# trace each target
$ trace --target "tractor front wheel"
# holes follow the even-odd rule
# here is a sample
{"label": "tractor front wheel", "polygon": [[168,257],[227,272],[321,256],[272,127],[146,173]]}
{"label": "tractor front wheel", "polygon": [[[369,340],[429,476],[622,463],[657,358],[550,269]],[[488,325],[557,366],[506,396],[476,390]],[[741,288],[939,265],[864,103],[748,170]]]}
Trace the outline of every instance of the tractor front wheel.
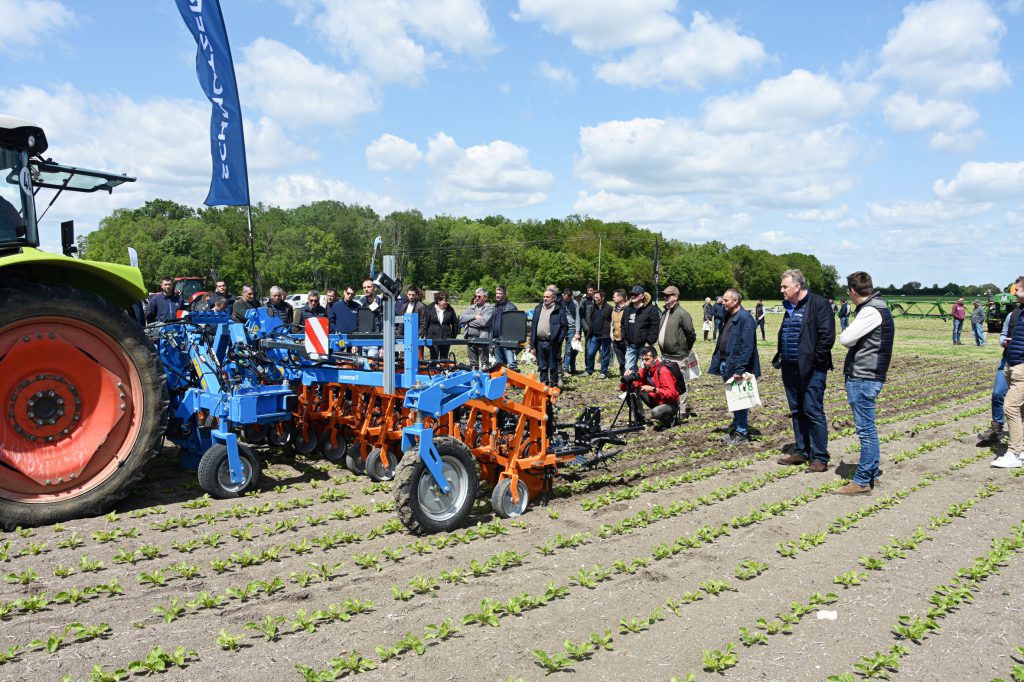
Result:
{"label": "tractor front wheel", "polygon": [[146,463],[157,454],[166,427],[168,399],[166,384],[153,346],[125,312],[94,293],[62,285],[36,285],[0,290],[0,414],[0,528],[43,524],[104,513],[128,493],[134,483],[142,477]]}
{"label": "tractor front wheel", "polygon": [[470,513],[478,491],[479,475],[476,461],[466,444],[448,437],[434,438],[434,443],[439,455],[444,476],[450,486],[449,493],[443,493],[415,448],[406,452],[396,468],[394,492],[397,511],[403,524],[414,534],[422,534],[451,531],[461,526]]}

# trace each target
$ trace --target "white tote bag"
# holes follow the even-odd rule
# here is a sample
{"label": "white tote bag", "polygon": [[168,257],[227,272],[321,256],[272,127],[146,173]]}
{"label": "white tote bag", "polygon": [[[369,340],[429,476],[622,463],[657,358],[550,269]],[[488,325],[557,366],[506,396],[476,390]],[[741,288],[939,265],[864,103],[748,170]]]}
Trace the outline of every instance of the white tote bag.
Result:
{"label": "white tote bag", "polygon": [[724,387],[729,411],[733,412],[761,406],[762,404],[759,394],[757,380],[752,374],[746,373],[742,379],[737,380],[729,379]]}
{"label": "white tote bag", "polygon": [[685,380],[688,383],[701,376],[701,371],[699,359],[694,351],[691,351],[688,356],[684,364],[683,371]]}

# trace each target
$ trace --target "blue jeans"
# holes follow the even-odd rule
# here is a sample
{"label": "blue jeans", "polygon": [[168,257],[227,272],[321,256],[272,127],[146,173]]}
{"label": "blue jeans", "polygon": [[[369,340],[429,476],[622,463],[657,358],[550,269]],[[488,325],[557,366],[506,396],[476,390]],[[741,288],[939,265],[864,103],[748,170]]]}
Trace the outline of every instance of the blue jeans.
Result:
{"label": "blue jeans", "polygon": [[516,359],[516,353],[514,349],[495,347],[494,352],[496,361],[502,363],[509,369],[514,371],[518,371],[518,367]]}
{"label": "blue jeans", "polygon": [[824,396],[826,385],[826,372],[821,370],[814,371],[806,387],[801,392],[801,379],[796,364],[782,363],[782,378],[791,415],[797,455],[809,459],[819,460],[827,464],[829,460],[828,445],[828,424],[824,411]]}
{"label": "blue jeans", "polygon": [[840,327],[841,325],[841,331],[845,331],[848,326],[849,322],[849,318],[845,316],[841,317],[839,317]]}
{"label": "blue jeans", "polygon": [[960,342],[961,333],[963,324],[963,320],[953,319],[953,325],[952,338],[953,342],[959,344]]}
{"label": "blue jeans", "polygon": [[973,332],[976,345],[981,346],[985,346],[986,343],[984,327],[984,323],[972,323]]}
{"label": "blue jeans", "polygon": [[[744,436],[747,435],[748,429],[748,424],[749,410],[747,409],[734,411],[733,414],[732,427],[736,433]],[[725,363],[721,363],[719,368],[722,375],[723,382],[729,378],[729,376],[724,375],[725,367]]]}
{"label": "blue jeans", "polygon": [[558,370],[561,359],[561,344],[545,340],[538,340],[537,345],[537,361],[539,381],[553,387],[558,385]]}
{"label": "blue jeans", "polygon": [[880,450],[875,421],[875,401],[883,386],[883,382],[871,380],[846,378],[846,389],[848,401],[852,410],[861,447],[861,453],[858,467],[853,479],[858,485],[867,486],[876,478],[880,456]]}
{"label": "blue jeans", "polygon": [[563,370],[565,373],[576,372],[576,360],[579,352],[572,348],[571,344],[573,336],[573,332],[570,332],[566,337],[564,341]]}
{"label": "blue jeans", "polygon": [[607,375],[610,367],[611,353],[611,338],[606,338],[602,339],[591,336],[587,341],[585,362],[586,372],[589,376],[594,373],[596,355],[600,350],[601,360],[600,370],[601,374]]}
{"label": "blue jeans", "polygon": [[997,370],[994,382],[991,401],[992,405],[992,420],[1001,424],[1005,424],[1004,404],[1005,398],[1008,388],[1008,384],[1004,373],[1005,363],[1005,357],[1000,363]]}
{"label": "blue jeans", "polygon": [[625,371],[635,373],[637,370],[640,354],[641,346],[631,344],[627,344],[625,354]]}
{"label": "blue jeans", "polygon": [[713,339],[717,339],[718,334],[720,333],[723,321],[719,318],[715,316],[713,323]]}

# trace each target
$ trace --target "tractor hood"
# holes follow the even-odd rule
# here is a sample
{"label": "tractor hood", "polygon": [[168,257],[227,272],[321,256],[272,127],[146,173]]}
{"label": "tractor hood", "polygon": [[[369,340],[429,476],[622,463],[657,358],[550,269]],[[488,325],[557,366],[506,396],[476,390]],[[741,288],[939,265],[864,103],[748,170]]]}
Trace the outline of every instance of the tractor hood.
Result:
{"label": "tractor hood", "polygon": [[45,252],[27,247],[12,255],[0,255],[0,271],[12,268],[25,269],[31,273],[30,278],[35,281],[66,284],[91,291],[123,308],[128,308],[137,302],[146,298],[148,293],[140,270],[131,266],[82,260]]}

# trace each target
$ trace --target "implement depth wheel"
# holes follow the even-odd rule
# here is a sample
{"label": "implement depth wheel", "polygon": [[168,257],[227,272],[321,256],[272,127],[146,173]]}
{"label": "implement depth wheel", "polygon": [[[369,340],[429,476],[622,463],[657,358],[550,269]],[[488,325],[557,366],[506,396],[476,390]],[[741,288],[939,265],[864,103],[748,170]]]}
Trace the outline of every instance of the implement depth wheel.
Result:
{"label": "implement depth wheel", "polygon": [[0,526],[5,529],[52,523],[78,517],[103,514],[125,495],[143,474],[146,463],[157,454],[167,422],[167,389],[153,346],[123,311],[92,292],[59,285],[28,285],[20,289],[0,289]]}
{"label": "implement depth wheel", "polygon": [[528,505],[529,498],[526,484],[520,479],[517,484],[518,502],[513,502],[511,491],[511,479],[503,478],[497,484],[492,492],[491,501],[494,512],[502,518],[510,518],[517,517],[524,513]]}
{"label": "implement depth wheel", "polygon": [[238,443],[238,451],[242,467],[243,481],[235,484],[231,480],[228,459],[228,450],[226,445],[218,443],[210,447],[201,458],[198,469],[198,480],[204,491],[219,499],[227,499],[241,496],[255,489],[258,483],[261,471],[260,462],[251,449],[244,444]]}
{"label": "implement depth wheel", "polygon": [[345,464],[347,469],[354,474],[361,475],[365,474],[365,462],[358,447],[351,447],[345,456]]}
{"label": "implement depth wheel", "polygon": [[318,439],[317,435],[311,428],[307,428],[308,432],[308,436],[303,436],[303,427],[300,426],[294,430],[291,440],[291,444],[295,451],[300,454],[310,454],[316,450],[318,443]]}
{"label": "implement depth wheel", "polygon": [[285,422],[279,422],[275,424],[266,425],[266,435],[267,441],[271,446],[278,447],[282,447],[286,445],[290,442],[292,435],[292,424]]}
{"label": "implement depth wheel", "polygon": [[365,469],[367,474],[371,480],[376,482],[385,481],[391,481],[394,477],[398,458],[394,452],[387,452],[388,466],[384,466],[381,455],[382,451],[380,448],[373,448],[368,455],[365,464]]}
{"label": "implement depth wheel", "polygon": [[434,438],[434,444],[440,456],[444,476],[451,486],[449,494],[442,493],[416,449],[408,450],[396,467],[394,492],[397,511],[403,524],[414,534],[422,534],[451,531],[462,525],[472,509],[479,485],[479,475],[477,462],[465,444],[448,437]]}
{"label": "implement depth wheel", "polygon": [[[320,438],[319,447],[321,455],[327,460],[333,463],[344,463],[348,449],[348,444],[344,437],[341,433],[334,432],[332,439],[332,431],[328,430],[323,432]],[[337,440],[337,445],[334,445],[333,440]]]}

